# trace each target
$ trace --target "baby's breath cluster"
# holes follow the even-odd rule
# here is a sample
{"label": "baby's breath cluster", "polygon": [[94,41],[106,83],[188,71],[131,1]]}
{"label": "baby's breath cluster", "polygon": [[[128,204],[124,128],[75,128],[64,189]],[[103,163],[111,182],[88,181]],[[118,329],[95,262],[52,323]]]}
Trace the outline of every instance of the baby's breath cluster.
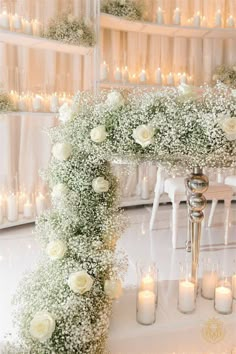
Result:
{"label": "baby's breath cluster", "polygon": [[141,20],[143,17],[143,3],[139,0],[103,0],[101,8],[101,11],[108,14],[116,16],[125,18],[129,20]]}
{"label": "baby's breath cluster", "polygon": [[15,109],[13,102],[11,100],[10,96],[5,92],[0,92],[0,112],[14,111]]}
{"label": "baby's breath cluster", "polygon": [[236,98],[233,91],[221,83],[212,88],[207,86],[198,89],[183,85],[177,89],[171,88],[158,91],[104,92],[95,97],[88,93],[78,94],[70,114],[64,110],[60,111],[62,124],[52,129],[50,135],[53,145],[51,162],[44,176],[49,185],[52,196],[52,209],[40,216],[37,221],[36,234],[44,252],[43,258],[35,271],[24,278],[15,299],[16,311],[15,321],[19,329],[20,349],[8,353],[61,354],[97,354],[104,353],[111,309],[111,301],[121,295],[121,284],[120,279],[126,268],[126,259],[123,254],[116,252],[116,243],[123,229],[123,217],[118,208],[117,189],[117,181],[112,173],[110,162],[114,160],[136,162],[152,160],[172,170],[190,169],[196,166],[221,167],[236,166]]}
{"label": "baby's breath cluster", "polygon": [[48,26],[42,34],[42,36],[51,39],[60,41],[69,44],[81,46],[95,46],[95,35],[92,26],[87,25],[84,20],[77,17],[67,12],[57,16],[56,18],[52,18],[49,22]]}
{"label": "baby's breath cluster", "polygon": [[219,81],[235,89],[236,87],[236,64],[232,65],[221,65],[217,67],[216,68],[213,74],[212,80],[215,82]]}

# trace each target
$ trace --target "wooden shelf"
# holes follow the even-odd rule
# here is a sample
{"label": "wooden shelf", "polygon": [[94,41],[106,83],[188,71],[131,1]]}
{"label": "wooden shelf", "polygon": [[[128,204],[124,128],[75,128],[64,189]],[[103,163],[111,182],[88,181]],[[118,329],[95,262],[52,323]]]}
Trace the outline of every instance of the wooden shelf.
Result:
{"label": "wooden shelf", "polygon": [[13,32],[6,30],[0,30],[0,41],[5,43],[27,47],[36,49],[49,50],[66,53],[85,55],[88,55],[92,53],[93,49],[92,47],[87,47],[71,45],[60,42],[55,40],[51,40],[31,35],[27,35],[23,33],[19,33]]}
{"label": "wooden shelf", "polygon": [[3,223],[1,224],[0,225],[0,230],[3,229],[17,226],[33,223],[35,222],[35,218],[33,218],[27,219],[22,217],[24,216],[20,214],[18,220],[13,222],[10,222],[5,218]]}
{"label": "wooden shelf", "polygon": [[216,28],[200,27],[169,25],[159,25],[155,23],[144,22],[140,21],[128,21],[123,18],[101,13],[101,27],[115,30],[131,32],[137,32],[141,33],[173,37],[198,38],[236,38],[236,28]]}
{"label": "wooden shelf", "polygon": [[44,117],[49,116],[53,117],[58,115],[60,113],[43,112],[27,112],[17,111],[13,111],[11,112],[0,112],[0,115],[6,115],[11,116],[20,115],[29,116],[42,117],[42,116]]}

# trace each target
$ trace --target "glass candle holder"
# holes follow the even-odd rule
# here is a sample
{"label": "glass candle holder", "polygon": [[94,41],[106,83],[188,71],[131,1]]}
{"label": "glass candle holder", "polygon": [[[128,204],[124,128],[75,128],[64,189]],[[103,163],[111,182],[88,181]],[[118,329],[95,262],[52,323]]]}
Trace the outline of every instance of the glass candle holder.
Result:
{"label": "glass candle holder", "polygon": [[233,297],[236,301],[236,260],[234,260],[234,266],[233,270],[234,269],[232,277],[232,289]]}
{"label": "glass candle holder", "polygon": [[213,262],[209,259],[208,259],[204,261],[203,266],[203,271],[201,289],[201,293],[202,297],[206,299],[213,300],[215,295],[215,289],[217,285],[218,279],[218,274],[219,270],[218,267],[218,263]]}
{"label": "glass candle holder", "polygon": [[157,284],[158,272],[157,267],[155,263],[151,263],[149,264],[137,264],[137,271],[138,285],[137,289],[136,312],[136,316],[137,322],[143,325],[150,325],[155,323],[156,319],[156,313],[158,297],[157,294]]}
{"label": "glass candle holder", "polygon": [[216,311],[221,314],[232,314],[233,304],[232,281],[231,277],[229,277],[222,275],[219,279],[215,291],[215,302],[214,306]]}
{"label": "glass candle holder", "polygon": [[180,268],[179,286],[178,293],[178,309],[181,313],[188,314],[192,313],[195,311],[196,305],[196,289],[197,291],[196,283],[192,280],[191,271],[191,266],[190,264],[186,264],[182,265],[181,263]]}

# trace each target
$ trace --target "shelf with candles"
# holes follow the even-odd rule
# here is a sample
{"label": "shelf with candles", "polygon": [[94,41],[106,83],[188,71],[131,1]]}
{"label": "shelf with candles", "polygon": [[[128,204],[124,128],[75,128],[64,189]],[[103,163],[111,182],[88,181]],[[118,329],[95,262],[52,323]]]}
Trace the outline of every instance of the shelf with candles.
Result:
{"label": "shelf with candles", "polygon": [[19,214],[18,220],[13,222],[8,221],[6,218],[4,218],[2,224],[0,224],[0,230],[3,229],[18,226],[23,225],[30,224],[35,222],[35,217],[31,218],[28,219],[24,218],[23,214]]}
{"label": "shelf with candles", "polygon": [[67,44],[55,40],[51,40],[19,32],[13,32],[9,30],[0,29],[0,42],[16,45],[18,45],[35,49],[47,50],[51,50],[59,52],[74,54],[87,55],[91,54],[93,51],[93,47],[86,47]]}
{"label": "shelf with candles", "polygon": [[[193,18],[189,20],[189,24],[185,25],[165,24],[160,24],[152,22],[133,21],[126,20],[120,17],[104,14],[102,12],[100,22],[101,20],[101,27],[120,31],[135,32],[173,37],[198,38],[236,38],[236,28],[232,26],[225,28],[219,26],[213,27],[206,27],[205,19],[201,23],[201,18],[200,14],[196,14]],[[231,18],[227,20],[233,25],[235,19]]]}
{"label": "shelf with candles", "polygon": [[17,115],[29,116],[38,117],[45,117],[49,116],[51,117],[55,117],[59,114],[58,113],[46,112],[33,112],[25,111],[27,112],[19,111],[13,111],[9,112],[0,112],[0,115],[14,116]]}

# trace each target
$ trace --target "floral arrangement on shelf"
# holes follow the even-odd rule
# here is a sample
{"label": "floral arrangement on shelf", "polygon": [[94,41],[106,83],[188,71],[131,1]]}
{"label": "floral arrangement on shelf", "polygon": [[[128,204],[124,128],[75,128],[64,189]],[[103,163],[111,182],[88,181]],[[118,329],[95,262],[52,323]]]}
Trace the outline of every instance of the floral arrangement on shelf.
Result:
{"label": "floral arrangement on shelf", "polygon": [[77,17],[68,12],[59,15],[55,18],[52,18],[49,22],[49,24],[42,34],[42,36],[46,38],[60,41],[69,44],[81,46],[85,46],[89,47],[95,45],[95,34],[91,26],[87,25],[84,20]]}
{"label": "floral arrangement on shelf", "polygon": [[143,4],[141,1],[137,0],[103,0],[101,7],[101,12],[120,17],[126,18],[126,19],[135,21],[136,20],[142,20],[143,16]]}
{"label": "floral arrangement on shelf", "polygon": [[236,64],[234,65],[221,65],[216,68],[212,78],[213,81],[215,82],[219,81],[233,88],[236,88]]}
{"label": "floral arrangement on shelf", "polygon": [[170,88],[158,91],[104,92],[94,98],[88,91],[76,96],[74,109],[64,107],[60,112],[61,124],[50,131],[52,143],[52,160],[44,176],[49,185],[52,196],[52,208],[39,217],[37,221],[36,233],[45,255],[35,271],[23,279],[15,299],[15,322],[18,326],[20,342],[18,349],[11,348],[10,353],[22,353],[47,354],[52,353],[63,354],[67,353],[102,354],[105,350],[112,300],[121,294],[121,279],[126,267],[126,259],[122,253],[116,253],[116,243],[123,229],[124,219],[117,202],[117,180],[113,175],[109,161],[120,160],[134,162],[154,160],[170,169],[184,171],[196,166],[225,167],[236,165],[236,93],[221,83],[212,88],[207,86],[197,89],[182,84],[178,89]]}
{"label": "floral arrangement on shelf", "polygon": [[5,92],[0,92],[0,112],[5,112],[14,111],[15,109],[14,105],[11,99],[9,94]]}

